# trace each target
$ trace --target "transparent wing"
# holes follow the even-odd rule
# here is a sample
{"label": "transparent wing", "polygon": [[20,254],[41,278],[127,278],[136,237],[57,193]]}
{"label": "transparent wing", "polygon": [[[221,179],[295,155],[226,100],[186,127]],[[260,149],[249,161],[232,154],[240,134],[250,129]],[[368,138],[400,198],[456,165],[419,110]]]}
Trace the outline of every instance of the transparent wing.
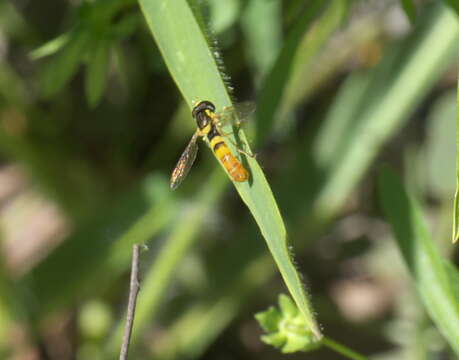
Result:
{"label": "transparent wing", "polygon": [[233,106],[223,108],[222,110],[216,114],[218,122],[222,125],[230,123],[233,125],[239,125],[249,120],[255,111],[256,107],[255,103],[250,101],[245,102],[237,103]]}
{"label": "transparent wing", "polygon": [[182,154],[179,159],[172,173],[170,181],[170,186],[173,191],[180,185],[187,175],[193,164],[196,158],[196,155],[198,150],[198,146],[196,142],[198,137],[198,133],[196,131]]}

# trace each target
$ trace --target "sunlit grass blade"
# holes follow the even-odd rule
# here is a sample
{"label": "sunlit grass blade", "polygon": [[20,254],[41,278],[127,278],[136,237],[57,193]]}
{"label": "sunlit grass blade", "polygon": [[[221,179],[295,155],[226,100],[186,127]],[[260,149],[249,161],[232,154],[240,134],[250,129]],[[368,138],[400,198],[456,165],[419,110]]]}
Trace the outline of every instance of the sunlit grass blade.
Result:
{"label": "sunlit grass blade", "polygon": [[458,77],[457,86],[457,90],[456,125],[456,190],[454,199],[453,220],[453,225],[452,240],[454,244],[459,238],[459,79]]}
{"label": "sunlit grass blade", "polygon": [[390,169],[383,169],[379,181],[380,198],[386,218],[391,225],[401,253],[415,284],[425,308],[453,349],[459,356],[459,306],[441,256],[431,238],[421,212],[419,205],[415,199],[407,193],[397,176]]}
{"label": "sunlit grass blade", "polygon": [[[216,59],[219,55],[216,48],[210,47],[203,31],[204,26],[194,14],[187,1],[166,1],[140,0],[141,8],[171,74],[191,109],[193,100],[208,100],[216,105],[217,110],[232,104]],[[283,221],[270,188],[260,167],[254,158],[244,158],[243,163],[247,166],[251,177],[249,181],[234,184],[242,199],[248,207],[256,221],[264,237],[289,290],[292,296],[308,322],[317,339],[321,337],[320,331],[316,323],[299,275],[292,262],[287,243],[287,236]],[[246,143],[244,134],[240,132],[238,137],[242,142]],[[233,141],[238,142],[233,134]]]}

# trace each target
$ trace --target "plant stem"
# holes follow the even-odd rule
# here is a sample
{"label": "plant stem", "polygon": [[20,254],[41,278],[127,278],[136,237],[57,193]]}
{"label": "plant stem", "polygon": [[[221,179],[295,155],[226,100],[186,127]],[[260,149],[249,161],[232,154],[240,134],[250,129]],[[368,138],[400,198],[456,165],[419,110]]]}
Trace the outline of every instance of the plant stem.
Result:
{"label": "plant stem", "polygon": [[327,337],[322,338],[322,343],[326,346],[338,353],[350,359],[359,360],[369,360],[366,356],[359,354],[343,345]]}
{"label": "plant stem", "polygon": [[121,360],[126,360],[127,358],[129,345],[132,331],[135,312],[137,296],[140,288],[138,275],[139,269],[139,261],[140,245],[134,243],[133,248],[132,265],[128,306],[127,314],[127,318],[124,335],[119,358]]}

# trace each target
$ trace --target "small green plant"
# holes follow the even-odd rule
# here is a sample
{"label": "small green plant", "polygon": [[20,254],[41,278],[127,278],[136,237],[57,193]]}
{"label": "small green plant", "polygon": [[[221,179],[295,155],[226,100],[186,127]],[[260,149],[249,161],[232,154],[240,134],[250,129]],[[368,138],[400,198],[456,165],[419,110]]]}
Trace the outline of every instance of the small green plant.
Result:
{"label": "small green plant", "polygon": [[284,353],[290,353],[300,351],[310,351],[321,345],[315,341],[311,330],[291,298],[283,294],[279,294],[279,309],[272,306],[265,311],[255,314],[256,319],[267,334],[260,337],[264,342],[279,349]]}

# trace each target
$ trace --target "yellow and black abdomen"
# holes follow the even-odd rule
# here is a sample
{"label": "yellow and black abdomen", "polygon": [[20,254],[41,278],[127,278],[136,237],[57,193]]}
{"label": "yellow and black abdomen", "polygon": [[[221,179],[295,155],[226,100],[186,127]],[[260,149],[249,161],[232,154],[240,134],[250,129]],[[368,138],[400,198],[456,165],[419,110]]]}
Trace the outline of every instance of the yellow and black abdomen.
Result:
{"label": "yellow and black abdomen", "polygon": [[214,124],[210,123],[207,134],[207,139],[211,148],[214,152],[217,158],[223,165],[227,171],[234,181],[241,182],[248,180],[248,173],[247,171],[236,157],[232,153],[230,149],[225,142],[223,138]]}

